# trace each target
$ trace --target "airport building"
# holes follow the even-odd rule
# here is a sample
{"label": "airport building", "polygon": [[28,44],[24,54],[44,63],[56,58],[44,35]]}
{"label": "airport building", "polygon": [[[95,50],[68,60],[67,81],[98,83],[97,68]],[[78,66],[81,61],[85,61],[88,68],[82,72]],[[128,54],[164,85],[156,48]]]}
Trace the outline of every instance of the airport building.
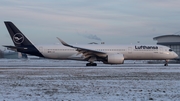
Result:
{"label": "airport building", "polygon": [[10,59],[14,59],[27,58],[27,55],[23,53],[11,51],[9,50],[3,50],[5,51],[0,50],[0,58]]}
{"label": "airport building", "polygon": [[155,37],[152,39],[156,40],[158,45],[164,45],[169,47],[179,55],[180,58],[180,35],[163,35],[161,36]]}

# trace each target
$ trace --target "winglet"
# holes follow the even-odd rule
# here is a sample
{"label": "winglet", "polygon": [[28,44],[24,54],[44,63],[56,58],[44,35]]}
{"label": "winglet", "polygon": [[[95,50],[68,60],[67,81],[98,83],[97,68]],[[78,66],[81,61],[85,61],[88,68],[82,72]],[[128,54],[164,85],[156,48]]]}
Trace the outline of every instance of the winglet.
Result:
{"label": "winglet", "polygon": [[68,44],[59,38],[57,37],[58,40],[65,46],[70,46],[70,47],[72,46]]}

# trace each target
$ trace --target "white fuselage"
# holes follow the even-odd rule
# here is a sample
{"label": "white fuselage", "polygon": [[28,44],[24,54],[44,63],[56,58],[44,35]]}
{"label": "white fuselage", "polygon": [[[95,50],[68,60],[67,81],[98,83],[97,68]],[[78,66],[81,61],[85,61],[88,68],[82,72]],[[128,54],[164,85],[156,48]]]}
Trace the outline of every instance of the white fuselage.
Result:
{"label": "white fuselage", "polygon": [[[91,45],[83,45],[79,46],[87,49],[90,49],[103,52],[107,54],[123,54],[124,58],[124,60],[166,60],[176,58],[179,56],[173,51],[170,51],[170,48],[165,46],[157,45],[100,45],[95,45],[89,44]],[[53,59],[74,60],[84,60],[83,54],[78,54],[78,50],[77,52],[76,49],[68,47],[61,45],[44,45],[40,46],[40,45],[35,47],[41,52],[44,57]]]}

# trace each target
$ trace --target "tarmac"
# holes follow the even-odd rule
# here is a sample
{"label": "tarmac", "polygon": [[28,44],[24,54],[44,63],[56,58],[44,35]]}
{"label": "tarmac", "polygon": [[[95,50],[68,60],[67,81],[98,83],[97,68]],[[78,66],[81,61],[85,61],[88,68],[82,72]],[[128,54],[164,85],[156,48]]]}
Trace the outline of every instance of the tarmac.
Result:
{"label": "tarmac", "polygon": [[0,59],[0,99],[3,101],[153,101],[180,101],[180,64],[170,64],[166,67],[161,64],[148,64],[141,62],[134,63],[134,61],[129,62],[121,65],[106,65],[99,62],[97,67],[85,67],[85,62],[74,61],[52,60],[24,60],[14,59],[10,60],[4,59]]}

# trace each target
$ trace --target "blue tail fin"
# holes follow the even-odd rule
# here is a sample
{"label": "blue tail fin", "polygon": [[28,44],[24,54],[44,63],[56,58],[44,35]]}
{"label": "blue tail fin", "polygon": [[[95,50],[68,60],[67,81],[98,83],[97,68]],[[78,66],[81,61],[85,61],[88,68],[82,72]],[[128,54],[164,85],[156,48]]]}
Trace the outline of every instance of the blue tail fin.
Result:
{"label": "blue tail fin", "polygon": [[10,35],[13,42],[15,46],[4,46],[6,47],[15,49],[19,52],[20,52],[32,55],[43,57],[43,56],[38,50],[24,35],[13,23],[9,21],[6,21],[4,22]]}

